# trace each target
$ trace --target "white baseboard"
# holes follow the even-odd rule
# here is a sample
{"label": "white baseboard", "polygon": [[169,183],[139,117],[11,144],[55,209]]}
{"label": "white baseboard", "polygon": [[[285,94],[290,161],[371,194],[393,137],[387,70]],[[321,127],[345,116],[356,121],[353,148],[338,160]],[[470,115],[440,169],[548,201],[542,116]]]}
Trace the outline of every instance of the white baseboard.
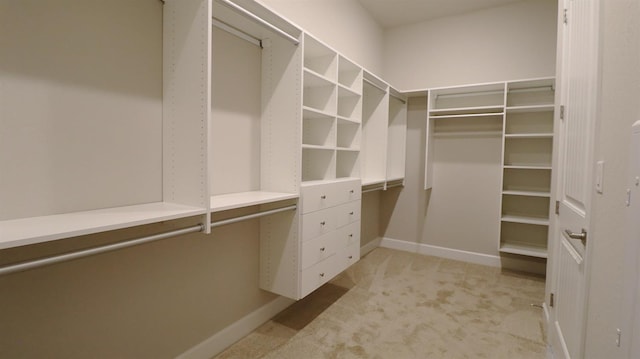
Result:
{"label": "white baseboard", "polygon": [[501,267],[501,261],[499,256],[490,255],[454,249],[400,240],[384,237],[380,244],[381,247],[405,251],[421,254],[434,256],[472,263],[496,267]]}
{"label": "white baseboard", "polygon": [[365,255],[370,252],[376,248],[380,247],[381,242],[383,237],[379,237],[369,242],[363,246],[361,246],[360,253],[361,257]]}
{"label": "white baseboard", "polygon": [[285,309],[296,301],[285,297],[279,297],[274,300],[242,318],[177,357],[179,359],[209,359],[218,354],[234,343],[241,339]]}

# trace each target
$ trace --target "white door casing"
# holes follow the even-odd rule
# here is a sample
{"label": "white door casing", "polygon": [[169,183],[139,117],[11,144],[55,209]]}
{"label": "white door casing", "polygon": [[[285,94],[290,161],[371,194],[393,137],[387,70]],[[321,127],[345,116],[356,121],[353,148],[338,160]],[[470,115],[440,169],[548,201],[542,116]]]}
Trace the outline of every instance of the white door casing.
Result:
{"label": "white door casing", "polygon": [[[598,47],[599,43],[599,0],[564,0],[564,13],[560,15],[566,20],[559,31],[563,31],[562,38],[560,81],[560,102],[564,107],[564,113],[559,125],[557,191],[556,195],[559,202],[559,213],[551,235],[555,241],[552,270],[549,274],[555,299],[554,307],[551,311],[551,344],[555,358],[581,358],[583,354],[587,304],[586,299],[589,250],[590,211],[593,179],[594,141],[597,107],[599,76]],[[583,231],[587,233],[586,241],[574,238]]]}

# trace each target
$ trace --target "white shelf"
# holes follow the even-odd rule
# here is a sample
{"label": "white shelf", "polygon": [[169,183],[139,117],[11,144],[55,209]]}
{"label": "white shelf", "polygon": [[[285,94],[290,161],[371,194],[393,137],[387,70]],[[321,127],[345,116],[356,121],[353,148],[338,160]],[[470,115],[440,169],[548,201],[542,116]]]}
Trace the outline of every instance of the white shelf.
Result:
{"label": "white shelf", "polygon": [[304,71],[304,87],[316,87],[329,86],[333,86],[336,84],[332,80],[312,70],[305,68]]}
{"label": "white shelf", "polygon": [[342,84],[338,83],[338,87],[343,91],[345,91],[347,92],[339,95],[340,96],[361,96],[361,93],[358,92],[353,89]]}
{"label": "white shelf", "polygon": [[500,221],[507,222],[518,223],[538,225],[542,225],[549,226],[549,219],[547,218],[530,217],[513,215],[503,215]]}
{"label": "white shelf", "polygon": [[550,112],[554,110],[554,104],[548,104],[546,105],[541,105],[519,106],[512,106],[506,107],[506,111],[510,113],[534,112]]}
{"label": "white shelf", "polygon": [[473,115],[484,114],[493,114],[495,115],[502,114],[504,110],[504,106],[497,105],[495,106],[488,106],[466,107],[453,108],[433,109],[430,110],[430,116],[438,116],[440,113],[440,116],[460,115],[469,114]]}
{"label": "white shelf", "polygon": [[243,192],[212,196],[210,200],[212,212],[216,212],[245,207],[275,202],[285,200],[298,198],[298,194],[260,191],[252,191],[248,192]]}
{"label": "white shelf", "polygon": [[503,168],[508,169],[515,169],[534,170],[551,170],[552,168],[551,166],[547,165],[504,165]]}
{"label": "white shelf", "polygon": [[54,215],[9,220],[0,222],[0,249],[39,243],[72,237],[119,229],[141,225],[205,214],[206,209],[164,202],[111,208]]}
{"label": "white shelf", "polygon": [[386,179],[384,178],[362,178],[362,187],[369,186],[380,184],[384,184],[386,181]]}
{"label": "white shelf", "polygon": [[547,258],[547,248],[535,246],[527,243],[509,242],[505,242],[500,244],[500,252],[520,255],[524,255],[534,257],[543,258]]}
{"label": "white shelf", "polygon": [[303,109],[304,112],[309,112],[307,113],[309,114],[304,116],[305,119],[330,119],[334,117],[331,113],[314,108],[306,106],[304,106]]}
{"label": "white shelf", "polygon": [[303,149],[322,150],[332,151],[336,149],[334,146],[323,146],[317,145],[303,144],[302,147]]}
{"label": "white shelf", "polygon": [[550,198],[550,195],[551,196],[549,192],[526,191],[508,190],[506,190],[501,193],[504,195],[524,196],[535,197],[541,197]]}
{"label": "white shelf", "polygon": [[519,138],[523,139],[544,138],[553,138],[553,133],[520,133],[516,134],[505,134],[505,138]]}
{"label": "white shelf", "polygon": [[498,112],[496,113],[477,113],[465,114],[443,115],[437,115],[437,114],[430,116],[432,120],[433,119],[443,119],[464,118],[485,117],[502,117],[504,114],[504,112]]}
{"label": "white shelf", "polygon": [[336,150],[341,151],[355,152],[359,152],[360,150],[359,148],[355,148],[341,147],[336,147]]}
{"label": "white shelf", "polygon": [[339,121],[340,122],[351,124],[360,124],[359,120],[357,119],[348,118],[343,116],[337,116],[337,118]]}

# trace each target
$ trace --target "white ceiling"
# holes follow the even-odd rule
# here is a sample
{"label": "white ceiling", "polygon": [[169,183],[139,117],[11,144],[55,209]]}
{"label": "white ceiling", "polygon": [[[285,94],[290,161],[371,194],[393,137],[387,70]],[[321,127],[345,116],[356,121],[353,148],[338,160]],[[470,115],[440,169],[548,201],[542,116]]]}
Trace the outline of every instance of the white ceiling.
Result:
{"label": "white ceiling", "polygon": [[387,28],[419,22],[440,17],[449,16],[502,5],[517,2],[523,0],[358,0],[364,8],[368,10],[374,19],[382,26]]}

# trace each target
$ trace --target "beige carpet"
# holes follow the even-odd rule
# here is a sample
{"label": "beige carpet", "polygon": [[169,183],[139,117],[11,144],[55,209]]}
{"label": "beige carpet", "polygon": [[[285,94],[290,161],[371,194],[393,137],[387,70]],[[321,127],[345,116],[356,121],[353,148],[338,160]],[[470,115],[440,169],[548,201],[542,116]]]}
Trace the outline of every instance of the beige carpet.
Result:
{"label": "beige carpet", "polygon": [[218,359],[243,358],[295,359],[310,358],[510,358],[545,358],[546,350],[543,329],[541,304],[544,297],[544,279],[520,274],[501,272],[500,269],[387,249],[377,248],[332,281],[286,310],[216,357]]}

